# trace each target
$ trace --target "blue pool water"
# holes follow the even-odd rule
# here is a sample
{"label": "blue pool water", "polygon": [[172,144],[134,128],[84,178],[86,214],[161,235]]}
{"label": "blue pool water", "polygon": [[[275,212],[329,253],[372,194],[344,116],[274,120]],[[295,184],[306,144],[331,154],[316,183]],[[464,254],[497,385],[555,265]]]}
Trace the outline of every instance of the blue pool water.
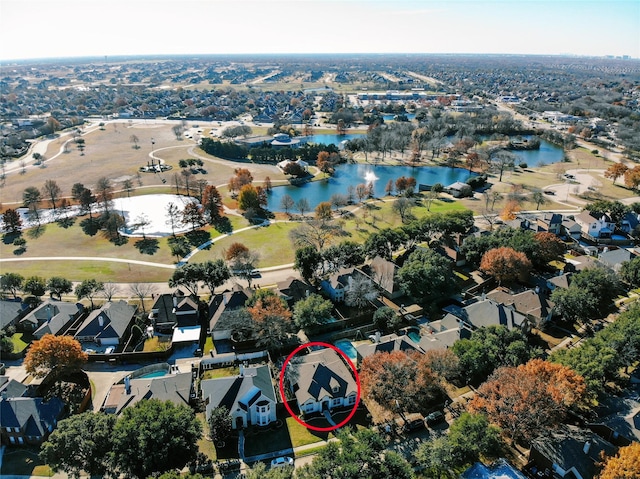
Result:
{"label": "blue pool water", "polygon": [[342,340],[335,341],[334,344],[337,347],[342,351],[354,362],[357,358],[357,352],[355,348],[351,342],[345,339],[340,339]]}
{"label": "blue pool water", "polygon": [[408,331],[407,335],[413,342],[418,343],[420,342],[420,339],[421,337],[418,331],[413,330],[409,330],[411,331]]}
{"label": "blue pool water", "polygon": [[500,461],[490,468],[479,462],[476,463],[464,472],[461,477],[464,479],[525,479],[525,476],[519,471],[503,460]]}
{"label": "blue pool water", "polygon": [[145,374],[139,377],[139,379],[145,379],[161,377],[167,375],[167,371],[163,370],[159,370],[149,373]]}

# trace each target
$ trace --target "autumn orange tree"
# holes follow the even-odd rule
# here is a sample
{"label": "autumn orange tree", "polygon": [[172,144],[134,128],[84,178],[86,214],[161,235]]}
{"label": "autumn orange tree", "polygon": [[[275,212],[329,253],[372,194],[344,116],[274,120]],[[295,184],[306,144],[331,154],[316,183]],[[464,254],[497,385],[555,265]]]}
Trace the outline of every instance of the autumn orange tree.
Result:
{"label": "autumn orange tree", "polygon": [[[393,413],[416,412],[424,412],[429,403],[438,397],[442,393],[436,374],[423,362],[423,358],[416,355],[409,355],[401,351],[394,351],[389,353],[376,353],[363,359],[360,371],[360,376],[363,397],[368,405],[373,402],[372,414],[376,422],[386,419]],[[375,411],[380,411],[376,416]]]}
{"label": "autumn orange tree", "polygon": [[637,189],[640,184],[640,166],[636,166],[632,169],[628,169],[624,174],[624,182],[626,187],[633,189]]}
{"label": "autumn orange tree", "polygon": [[533,252],[533,262],[538,266],[544,266],[548,263],[560,257],[566,250],[565,244],[555,234],[547,232],[539,232],[534,234],[534,238],[539,246]]}
{"label": "autumn orange tree", "polygon": [[583,378],[567,367],[539,359],[533,359],[527,363],[516,367],[504,367],[497,369],[479,389],[477,394],[469,404],[469,410],[486,414],[490,420],[509,434],[512,440],[528,442],[541,431],[556,426],[564,420],[570,409],[585,406],[588,398],[586,384]]}
{"label": "autumn orange tree", "polygon": [[26,355],[24,362],[25,370],[36,377],[44,377],[51,373],[57,376],[63,373],[81,369],[82,365],[86,363],[88,359],[88,354],[83,351],[80,343],[76,340],[69,336],[57,336],[50,334],[45,334],[41,339],[33,342],[30,347]]}
{"label": "autumn orange tree", "polygon": [[292,320],[292,313],[289,309],[287,303],[280,297],[275,294],[272,290],[264,289],[259,289],[250,299],[247,304],[247,309],[253,321],[253,333],[258,345],[272,351],[280,349],[288,341],[289,333],[293,332],[294,324]]}
{"label": "autumn orange tree", "polygon": [[613,163],[604,173],[604,177],[612,179],[612,183],[615,184],[616,179],[625,175],[625,174],[629,169],[624,163]]}
{"label": "autumn orange tree", "polygon": [[249,253],[249,248],[243,244],[238,242],[233,242],[225,252],[225,259],[228,261],[232,261],[240,256],[245,255]]}
{"label": "autumn orange tree", "polygon": [[628,446],[620,448],[617,455],[605,459],[603,468],[597,479],[637,479],[640,474],[640,443],[634,442]]}
{"label": "autumn orange tree", "polygon": [[521,275],[525,275],[532,269],[532,264],[525,254],[517,251],[509,247],[501,247],[488,250],[482,257],[480,265],[480,269],[495,278],[499,284],[513,281]]}

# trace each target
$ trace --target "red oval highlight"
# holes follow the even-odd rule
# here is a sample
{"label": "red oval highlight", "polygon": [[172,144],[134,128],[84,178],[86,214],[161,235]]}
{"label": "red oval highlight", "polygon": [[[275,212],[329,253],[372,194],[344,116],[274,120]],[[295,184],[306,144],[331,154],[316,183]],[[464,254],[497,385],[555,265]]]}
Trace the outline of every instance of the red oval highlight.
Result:
{"label": "red oval highlight", "polygon": [[[355,366],[349,357],[341,350],[337,347],[331,344],[322,342],[310,342],[299,346],[285,359],[281,372],[279,382],[279,391],[285,407],[289,413],[298,423],[311,430],[322,432],[330,432],[345,426],[352,418],[355,414],[361,398],[361,386],[359,376]],[[344,358],[354,374],[357,388],[356,400],[352,409],[347,417],[342,421],[334,426],[324,427],[319,427],[308,424],[298,417],[293,411],[286,400],[284,388],[284,376],[287,367],[295,355],[302,350],[314,346],[320,346],[332,349]]]}

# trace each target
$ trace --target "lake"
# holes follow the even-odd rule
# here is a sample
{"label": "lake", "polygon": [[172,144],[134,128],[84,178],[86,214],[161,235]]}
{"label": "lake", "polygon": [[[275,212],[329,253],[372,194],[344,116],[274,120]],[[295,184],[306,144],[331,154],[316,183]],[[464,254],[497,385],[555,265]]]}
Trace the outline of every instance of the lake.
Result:
{"label": "lake", "polygon": [[[524,162],[529,167],[536,167],[561,162],[564,158],[564,150],[560,147],[553,144],[541,138],[539,150],[512,150],[512,153],[517,156],[516,164]],[[312,143],[333,144],[338,145],[343,141],[361,138],[365,134],[348,134],[344,135],[330,134],[320,134],[308,137],[308,141]],[[528,139],[533,138],[529,134],[522,137]],[[488,136],[483,136],[483,141],[488,139]]]}
{"label": "lake", "polygon": [[355,187],[359,184],[372,182],[374,186],[374,196],[380,197],[385,195],[385,188],[389,180],[396,181],[400,176],[415,177],[417,184],[431,184],[440,183],[447,186],[457,181],[466,181],[470,175],[468,170],[459,168],[437,167],[426,166],[413,168],[406,166],[376,166],[365,164],[344,164],[337,167],[334,176],[327,179],[306,183],[300,186],[291,185],[274,187],[268,195],[268,209],[272,211],[283,211],[280,205],[283,196],[287,194],[296,202],[302,198],[306,198],[312,210],[322,201],[329,201],[332,195],[337,193],[347,195],[349,186]]}

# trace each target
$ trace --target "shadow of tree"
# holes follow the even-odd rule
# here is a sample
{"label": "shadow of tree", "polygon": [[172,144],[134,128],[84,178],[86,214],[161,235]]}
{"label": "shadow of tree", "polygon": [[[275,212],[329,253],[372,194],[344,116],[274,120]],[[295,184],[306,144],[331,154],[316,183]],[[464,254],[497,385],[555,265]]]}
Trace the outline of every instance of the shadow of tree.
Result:
{"label": "shadow of tree", "polygon": [[57,220],[57,224],[61,227],[65,229],[67,229],[72,226],[73,226],[75,222],[75,218],[71,217],[67,217],[69,218],[61,218]]}
{"label": "shadow of tree", "polygon": [[13,244],[14,240],[20,237],[20,233],[4,233],[2,240],[5,245]]}
{"label": "shadow of tree", "polygon": [[146,254],[151,255],[155,254],[159,248],[159,243],[157,239],[153,238],[142,239],[137,241],[134,245],[142,254]]}
{"label": "shadow of tree", "polygon": [[228,217],[224,217],[214,224],[214,227],[218,232],[227,234],[232,232],[233,228],[231,223]]}
{"label": "shadow of tree", "polygon": [[81,221],[80,225],[84,233],[89,236],[95,236],[99,229],[99,223],[96,219],[88,218]]}
{"label": "shadow of tree", "polygon": [[195,230],[186,233],[185,236],[189,241],[192,246],[196,247],[210,240],[211,236],[209,232],[202,230]]}
{"label": "shadow of tree", "polygon": [[46,230],[46,226],[44,225],[40,225],[35,227],[28,230],[27,232],[27,236],[32,239],[36,239],[43,235]]}

